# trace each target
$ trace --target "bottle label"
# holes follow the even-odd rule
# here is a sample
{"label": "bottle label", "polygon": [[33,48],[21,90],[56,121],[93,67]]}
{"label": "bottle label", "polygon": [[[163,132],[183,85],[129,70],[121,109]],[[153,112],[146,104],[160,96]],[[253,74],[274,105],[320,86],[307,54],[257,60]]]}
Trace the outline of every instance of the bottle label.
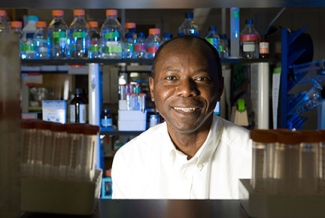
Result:
{"label": "bottle label", "polygon": [[122,51],[122,46],[117,42],[113,42],[110,41],[106,42],[106,47],[104,49],[104,53],[121,53]]}
{"label": "bottle label", "polygon": [[119,38],[119,32],[108,32],[110,33],[105,33],[104,37],[107,41],[107,39],[111,40],[111,39],[115,40]]}
{"label": "bottle label", "polygon": [[131,52],[135,51],[134,50],[134,44],[130,43],[127,44],[127,49]]}
{"label": "bottle label", "polygon": [[259,47],[259,53],[262,54],[269,54],[269,43],[267,42],[260,42]]}
{"label": "bottle label", "polygon": [[157,52],[158,48],[158,47],[157,47],[152,46],[148,47],[148,53],[151,54],[155,54]]}
{"label": "bottle label", "polygon": [[79,104],[73,105],[74,104],[70,105],[70,123],[86,123],[86,105],[84,104]]}
{"label": "bottle label", "polygon": [[245,41],[257,41],[259,37],[257,34],[243,34],[245,35],[241,35],[240,40],[240,41],[244,42]]}
{"label": "bottle label", "polygon": [[53,34],[53,42],[54,44],[58,44],[63,47],[66,45],[67,38],[66,37],[66,32],[64,31],[54,31]]}
{"label": "bottle label", "polygon": [[86,36],[86,32],[82,31],[83,32],[73,32],[73,38],[85,38]]}
{"label": "bottle label", "polygon": [[146,51],[146,45],[144,44],[135,44],[134,46],[134,50],[137,51]]}
{"label": "bottle label", "polygon": [[219,52],[224,52],[225,50],[224,46],[223,45],[219,45]]}
{"label": "bottle label", "polygon": [[101,126],[106,127],[112,126],[112,118],[102,118],[101,121]]}
{"label": "bottle label", "polygon": [[35,46],[32,44],[23,44],[22,49],[22,51],[29,52],[35,52],[36,50]]}
{"label": "bottle label", "polygon": [[90,45],[89,50],[89,51],[94,52],[99,52],[99,46],[97,45]]}
{"label": "bottle label", "polygon": [[253,41],[249,41],[247,42],[243,42],[243,52],[255,52],[256,43]]}

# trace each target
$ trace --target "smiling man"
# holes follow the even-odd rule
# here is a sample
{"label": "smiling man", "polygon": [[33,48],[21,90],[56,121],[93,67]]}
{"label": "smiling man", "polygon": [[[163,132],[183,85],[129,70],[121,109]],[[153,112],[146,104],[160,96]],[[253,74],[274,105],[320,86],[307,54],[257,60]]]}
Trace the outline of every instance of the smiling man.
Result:
{"label": "smiling man", "polygon": [[149,129],[119,149],[114,158],[112,169],[113,189],[113,198],[146,199],[238,199],[238,183],[240,178],[251,178],[251,142],[249,138],[249,131],[215,115],[213,111],[222,94],[223,88],[223,80],[220,61],[217,51],[204,39],[193,36],[181,36],[173,39],[162,45],[156,54],[153,64],[152,75],[149,81],[152,100],[165,122]]}

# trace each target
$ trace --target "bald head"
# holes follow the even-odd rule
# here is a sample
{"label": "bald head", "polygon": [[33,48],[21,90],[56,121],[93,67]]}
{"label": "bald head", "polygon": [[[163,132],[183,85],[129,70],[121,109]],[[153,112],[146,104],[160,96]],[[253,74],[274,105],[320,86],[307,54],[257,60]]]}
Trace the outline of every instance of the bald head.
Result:
{"label": "bald head", "polygon": [[194,52],[204,56],[209,63],[209,65],[212,69],[209,70],[216,72],[218,78],[223,76],[222,75],[221,64],[219,56],[217,50],[208,42],[204,39],[199,37],[188,35],[184,36],[180,36],[172,39],[163,44],[156,53],[153,62],[152,73],[152,77],[154,77],[156,66],[156,64],[160,61],[165,61],[161,59],[163,58],[161,57],[165,56],[160,54],[167,53],[171,55],[174,52],[178,52],[183,49],[185,48],[189,48]]}

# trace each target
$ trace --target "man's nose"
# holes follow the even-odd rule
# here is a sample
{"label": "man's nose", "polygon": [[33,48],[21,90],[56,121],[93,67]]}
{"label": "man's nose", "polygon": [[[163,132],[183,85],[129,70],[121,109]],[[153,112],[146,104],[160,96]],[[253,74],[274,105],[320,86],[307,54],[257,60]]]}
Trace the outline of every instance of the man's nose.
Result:
{"label": "man's nose", "polygon": [[198,92],[197,86],[194,80],[190,78],[185,78],[187,79],[181,79],[179,84],[178,85],[176,89],[178,97],[179,96],[188,97],[190,96],[194,96],[198,95],[199,91]]}

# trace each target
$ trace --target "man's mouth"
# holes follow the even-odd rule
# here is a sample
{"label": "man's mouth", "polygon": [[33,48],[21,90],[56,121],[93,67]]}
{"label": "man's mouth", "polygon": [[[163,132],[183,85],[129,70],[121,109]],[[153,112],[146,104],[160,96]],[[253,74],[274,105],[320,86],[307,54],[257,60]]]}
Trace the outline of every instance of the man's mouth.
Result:
{"label": "man's mouth", "polygon": [[198,108],[189,108],[177,107],[173,107],[174,110],[184,112],[192,112],[198,110]]}

